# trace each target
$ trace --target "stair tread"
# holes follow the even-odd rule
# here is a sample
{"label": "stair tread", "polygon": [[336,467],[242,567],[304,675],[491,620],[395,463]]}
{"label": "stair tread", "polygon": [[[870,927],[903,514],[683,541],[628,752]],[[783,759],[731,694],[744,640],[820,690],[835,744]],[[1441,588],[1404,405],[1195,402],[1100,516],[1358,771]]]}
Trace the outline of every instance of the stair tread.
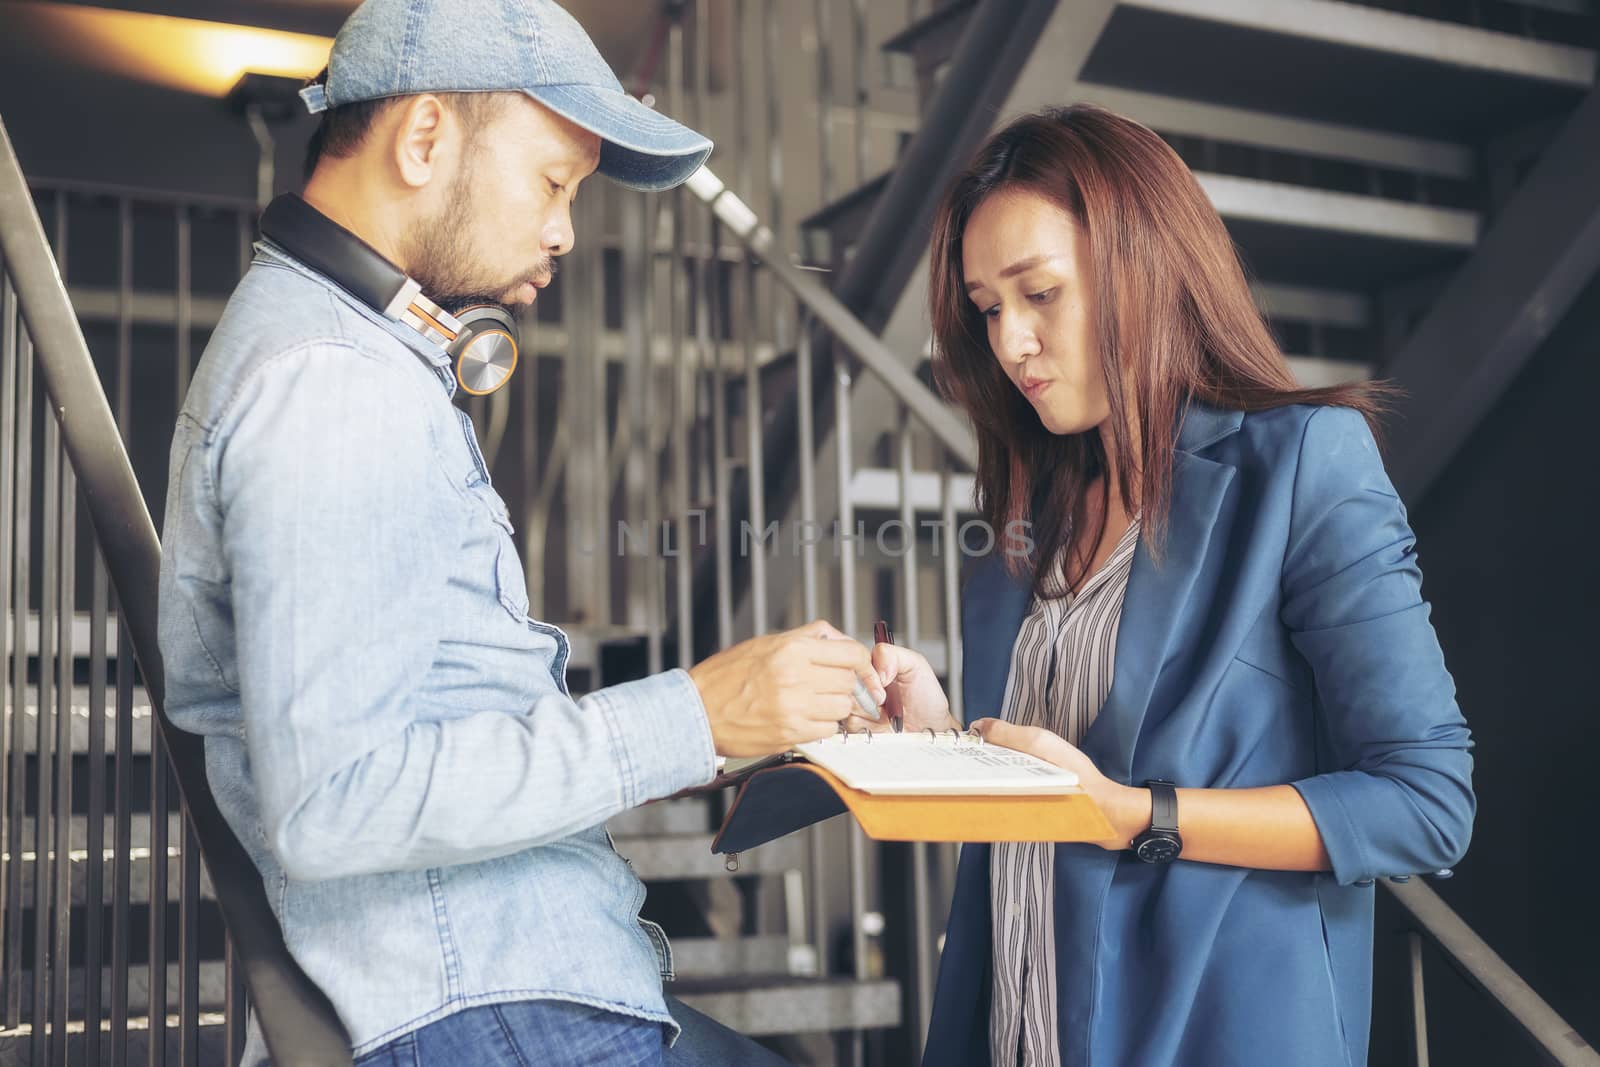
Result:
{"label": "stair tread", "polygon": [[912,22],[906,27],[881,43],[880,48],[885,52],[910,54],[916,52],[916,45],[931,33],[944,29],[952,20],[969,14],[976,5],[976,0],[950,0]]}
{"label": "stair tread", "polygon": [[901,1023],[901,992],[898,982],[888,979],[753,977],[738,976],[713,979],[694,979],[668,983],[670,991],[683,1002],[741,1033],[756,1036],[851,1029],[893,1028]]}
{"label": "stair tread", "polygon": [[690,879],[723,878],[738,875],[774,874],[803,867],[807,860],[807,844],[804,837],[793,834],[738,855],[737,871],[728,871],[728,858],[710,851],[715,834],[695,834],[616,837],[615,844],[617,851],[628,860],[643,881]]}

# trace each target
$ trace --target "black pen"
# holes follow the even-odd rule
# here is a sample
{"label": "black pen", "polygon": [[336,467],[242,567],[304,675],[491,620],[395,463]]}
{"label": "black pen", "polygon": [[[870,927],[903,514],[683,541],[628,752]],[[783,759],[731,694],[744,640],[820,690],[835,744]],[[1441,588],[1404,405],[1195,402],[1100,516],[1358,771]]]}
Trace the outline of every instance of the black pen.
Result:
{"label": "black pen", "polygon": [[[880,644],[893,644],[893,635],[889,628],[887,621],[880,619],[875,623],[874,632],[874,642]],[[901,715],[892,715],[890,717],[890,724],[893,732],[900,733],[903,729],[903,723]]]}

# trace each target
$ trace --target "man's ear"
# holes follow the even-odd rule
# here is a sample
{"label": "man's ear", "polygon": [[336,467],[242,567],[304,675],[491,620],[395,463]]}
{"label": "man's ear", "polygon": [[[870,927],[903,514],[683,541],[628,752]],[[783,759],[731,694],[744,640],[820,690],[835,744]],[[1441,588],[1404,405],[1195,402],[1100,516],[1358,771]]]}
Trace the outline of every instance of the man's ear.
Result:
{"label": "man's ear", "polygon": [[450,125],[444,103],[434,94],[419,94],[404,101],[397,109],[397,119],[391,133],[392,157],[400,180],[409,187],[419,189],[428,184],[440,167],[446,147],[447,131]]}

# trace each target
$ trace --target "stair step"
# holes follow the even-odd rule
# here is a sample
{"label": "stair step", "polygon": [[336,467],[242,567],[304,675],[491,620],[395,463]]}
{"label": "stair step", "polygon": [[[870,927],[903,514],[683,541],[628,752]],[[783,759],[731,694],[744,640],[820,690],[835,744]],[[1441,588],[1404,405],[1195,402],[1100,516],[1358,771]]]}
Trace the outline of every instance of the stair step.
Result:
{"label": "stair step", "polygon": [[619,814],[607,822],[607,829],[617,838],[645,837],[655,835],[691,835],[705,833],[711,826],[708,798],[696,796],[647,804]]}
{"label": "stair step", "polygon": [[645,631],[624,626],[582,623],[566,623],[551,621],[552,625],[558,626],[569,640],[569,656],[567,665],[568,671],[583,670],[593,672],[599,669],[601,652],[608,645],[645,641]]}
{"label": "stair step", "polygon": [[[150,902],[150,815],[146,812],[130,812],[130,903],[141,904]],[[72,815],[70,829],[69,861],[72,866],[71,889],[72,904],[79,907],[87,901],[88,818],[83,815]],[[36,856],[34,845],[35,817],[25,815],[22,820],[22,872],[21,907],[32,907],[34,899]],[[182,869],[179,845],[182,839],[182,817],[174,812],[168,816],[168,839],[167,900],[176,901],[181,890]],[[113,821],[109,813],[104,820],[104,871],[103,900],[109,904],[113,894],[111,867],[113,856]],[[215,900],[215,892],[203,862],[200,882],[202,899]],[[45,844],[47,853],[54,857],[53,839]]]}
{"label": "stair step", "polygon": [[617,851],[628,860],[641,880],[646,882],[668,880],[701,879],[751,875],[775,874],[803,868],[807,861],[807,846],[804,836],[792,835],[739,854],[736,872],[727,870],[727,857],[713,853],[711,847],[715,834],[703,834],[644,837],[619,837],[614,840]]}
{"label": "stair step", "polygon": [[[1270,4],[1193,3],[1188,0],[1131,0],[1116,7],[1081,70],[1079,81],[1142,90],[1184,100],[1201,101],[1381,131],[1471,141],[1498,130],[1512,129],[1573,107],[1594,82],[1595,50],[1534,40],[1419,15],[1393,13],[1368,6],[1319,0],[1284,0]],[[1328,92],[1328,86],[1362,84],[1362,94]],[[1230,57],[1225,65],[1214,63],[1218,54]]]}
{"label": "stair step", "polygon": [[[222,1013],[204,1012],[199,1016],[198,1034],[198,1061],[203,1065],[228,1063],[226,1024]],[[25,1025],[19,1029],[0,1031],[0,1067],[33,1067],[31,1027]],[[145,1018],[130,1018],[126,1047],[128,1064],[148,1063],[151,1038]],[[86,1053],[82,1022],[69,1022],[67,1033],[67,1063],[76,1064],[85,1063]],[[179,1064],[179,1017],[174,1013],[168,1013],[165,1039],[166,1063]],[[99,1048],[102,1056],[109,1056],[109,1026],[101,1025],[102,1036]]]}
{"label": "stair step", "polygon": [[853,1029],[875,1029],[899,1026],[902,1017],[900,984],[890,979],[857,980],[846,978],[815,979],[738,977],[729,979],[677,981],[668,985],[668,990],[681,1001],[749,1037]]}
{"label": "stair step", "polygon": [[[198,967],[199,1008],[201,1012],[219,1013],[225,1008],[227,991],[227,969],[224,960],[200,960]],[[150,968],[143,964],[132,964],[127,971],[129,1017],[147,1014],[150,1002]],[[82,1024],[86,1011],[85,998],[85,968],[73,966],[68,977],[68,1019]],[[169,962],[166,967],[166,993],[168,1009],[176,1011],[179,1001],[183,967],[177,962]],[[108,963],[101,968],[101,985],[100,1004],[102,1014],[110,1016],[112,967]],[[31,1022],[31,998],[25,994],[22,1005],[22,1018],[24,1027]],[[22,990],[33,989],[33,971],[22,970],[20,980]]]}
{"label": "stair step", "polygon": [[[899,510],[901,504],[901,481],[899,471],[891,468],[858,468],[851,478],[851,499],[857,509]],[[929,471],[913,471],[910,481],[910,494],[913,510],[920,513],[937,513],[942,509],[943,474]],[[956,474],[951,477],[957,513],[962,516],[974,514],[975,476],[968,474]]]}
{"label": "stair step", "polygon": [[[73,614],[71,629],[72,648],[76,658],[87,658],[90,650],[92,615],[86,611]],[[34,657],[38,656],[40,644],[39,640],[40,616],[38,611],[29,611],[23,628],[24,646],[27,656]],[[109,613],[105,621],[104,634],[108,658],[115,660],[117,648],[117,618]],[[9,658],[14,646],[14,631],[7,629],[4,644],[5,653]],[[52,623],[52,640],[55,634],[59,619]]]}
{"label": "stair step", "polygon": [[[152,711],[148,696],[143,687],[134,687],[132,697],[131,754],[148,757],[150,751]],[[88,686],[74,686],[71,695],[71,749],[74,755],[87,755],[89,748],[90,695]],[[22,710],[27,719],[23,724],[23,751],[30,755],[38,753],[38,724],[37,691],[30,688]],[[105,744],[108,756],[112,753],[115,743],[115,718],[116,696],[114,687],[108,687],[105,696]],[[9,739],[11,704],[8,697],[5,703],[6,724],[4,728]],[[53,749],[55,741],[55,726],[52,722],[49,744]]]}
{"label": "stair step", "polygon": [[787,936],[770,935],[738,938],[679,937],[671,939],[674,968],[680,980],[724,976],[787,975],[793,973],[791,946]]}

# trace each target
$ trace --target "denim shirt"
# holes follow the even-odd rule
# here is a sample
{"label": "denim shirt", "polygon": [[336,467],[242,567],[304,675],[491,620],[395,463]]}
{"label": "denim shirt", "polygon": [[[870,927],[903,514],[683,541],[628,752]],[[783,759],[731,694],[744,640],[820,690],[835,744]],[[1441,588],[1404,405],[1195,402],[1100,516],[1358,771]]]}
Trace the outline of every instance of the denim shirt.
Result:
{"label": "denim shirt", "polygon": [[[290,952],[337,1009],[358,1055],[466,1006],[552,997],[661,1022],[675,1040],[661,985],[672,969],[665,937],[637,914],[646,892],[602,826],[616,813],[713,778],[714,752],[704,708],[688,674],[676,670],[572,699],[564,679],[569,642],[558,628],[529,618],[526,586],[506,506],[492,486],[469,419],[451,403],[456,381],[445,351],[383,317],[265,242],[214,331],[176,422],[165,516],[159,610],[168,713],[178,727],[204,735],[208,778],[222,812],[258,867]],[[265,1058],[253,1025],[247,1064]]]}

